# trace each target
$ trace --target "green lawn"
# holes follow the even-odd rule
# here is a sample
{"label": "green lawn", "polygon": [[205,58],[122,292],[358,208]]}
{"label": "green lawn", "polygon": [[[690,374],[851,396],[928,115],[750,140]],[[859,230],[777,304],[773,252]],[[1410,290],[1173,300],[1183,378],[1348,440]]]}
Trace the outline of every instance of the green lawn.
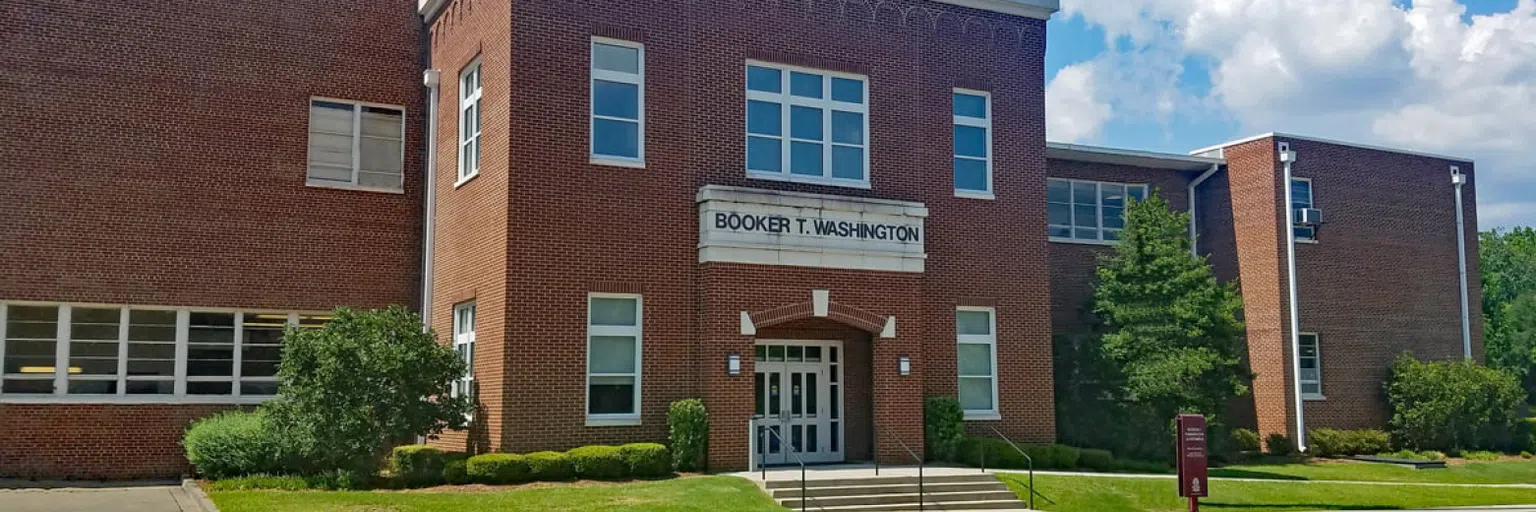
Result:
{"label": "green lawn", "polygon": [[1474,463],[1453,466],[1443,469],[1426,469],[1420,470],[1394,465],[1365,463],[1281,464],[1247,464],[1210,469],[1210,477],[1221,477],[1296,480],[1334,480],[1390,482],[1458,483],[1493,484],[1517,483],[1536,484],[1536,460],[1523,460]]}
{"label": "green lawn", "polygon": [[[1457,506],[1524,504],[1536,503],[1536,490],[1525,488],[1480,488],[1464,487],[1283,482],[1238,482],[1217,480],[1210,482],[1211,497],[1200,500],[1203,509],[1227,512],[1264,512],[1357,509],[1390,509]],[[1036,487],[1040,494],[1056,502],[1052,504],[1037,498],[1036,508],[1055,512],[1180,511],[1187,509],[1187,500],[1177,496],[1175,480],[1169,478],[1091,477],[1036,475]],[[1026,496],[1023,474],[1006,474],[1001,477],[1022,497]]]}
{"label": "green lawn", "polygon": [[749,512],[784,510],[749,481],[733,477],[698,477],[617,485],[569,485],[496,492],[380,492],[268,491],[215,491],[208,494],[222,512],[291,511],[403,512],[408,511],[518,511],[541,512],[566,511],[647,511],[710,512],[725,510]]}

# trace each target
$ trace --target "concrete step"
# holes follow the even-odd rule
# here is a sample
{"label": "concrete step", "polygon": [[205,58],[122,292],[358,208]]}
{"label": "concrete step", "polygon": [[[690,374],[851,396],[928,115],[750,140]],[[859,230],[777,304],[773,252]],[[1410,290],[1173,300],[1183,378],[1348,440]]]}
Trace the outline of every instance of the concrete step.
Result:
{"label": "concrete step", "polygon": [[[910,484],[878,485],[861,485],[838,487],[807,487],[806,496],[817,497],[824,497],[879,494],[913,494],[919,492],[920,486],[914,482]],[[970,491],[1008,491],[1007,485],[995,479],[988,481],[941,483],[934,483],[926,479],[920,490],[929,493],[961,492]],[[775,489],[771,490],[773,498],[799,498],[801,491],[799,487]]]}
{"label": "concrete step", "polygon": [[[1011,501],[1016,507],[1019,503],[1016,496],[1010,491],[1005,489],[990,491],[973,491],[938,493],[929,492],[921,495],[916,493],[904,494],[873,494],[827,497],[813,497],[808,500],[813,505],[822,507],[853,506],[909,505],[914,509],[921,498],[922,503],[933,505],[961,502]],[[787,507],[799,506],[800,497],[779,499],[780,504]]]}
{"label": "concrete step", "polygon": [[[805,488],[837,487],[910,484],[915,485],[920,481],[916,475],[906,476],[858,477],[821,479],[807,479]],[[926,476],[922,481],[926,484],[978,482],[997,482],[995,475],[977,472],[976,474]],[[764,483],[764,487],[768,489],[784,489],[791,488],[798,489],[802,486],[797,478],[790,480],[772,480]]]}
{"label": "concrete step", "polygon": [[[942,503],[927,503],[922,510],[931,510],[951,512],[972,511],[984,511],[995,512],[999,511],[1032,512],[1025,508],[1023,503],[1017,500],[989,500],[985,501],[950,502]],[[840,512],[902,512],[919,510],[916,503],[877,505],[862,505],[817,507],[814,501],[810,501],[806,509],[811,511]],[[792,510],[800,510],[798,500],[792,505],[784,505]]]}

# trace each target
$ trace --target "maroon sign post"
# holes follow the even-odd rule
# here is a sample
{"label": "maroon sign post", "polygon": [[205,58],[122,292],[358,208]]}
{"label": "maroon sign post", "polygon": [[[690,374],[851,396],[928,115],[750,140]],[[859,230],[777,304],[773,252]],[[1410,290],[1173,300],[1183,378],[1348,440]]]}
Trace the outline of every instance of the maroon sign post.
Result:
{"label": "maroon sign post", "polygon": [[1198,511],[1198,498],[1208,496],[1208,461],[1206,420],[1201,414],[1181,414],[1176,419],[1177,441],[1177,467],[1180,496],[1189,498],[1189,511],[1194,512]]}

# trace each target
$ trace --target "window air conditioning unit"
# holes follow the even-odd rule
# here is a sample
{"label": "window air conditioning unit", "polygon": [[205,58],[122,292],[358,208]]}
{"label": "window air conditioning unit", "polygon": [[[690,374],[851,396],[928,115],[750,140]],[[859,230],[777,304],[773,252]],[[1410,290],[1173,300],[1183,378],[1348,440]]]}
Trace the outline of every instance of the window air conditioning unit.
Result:
{"label": "window air conditioning unit", "polygon": [[1294,210],[1294,223],[1299,225],[1312,226],[1317,226],[1323,224],[1323,217],[1320,209],[1312,208],[1299,208]]}

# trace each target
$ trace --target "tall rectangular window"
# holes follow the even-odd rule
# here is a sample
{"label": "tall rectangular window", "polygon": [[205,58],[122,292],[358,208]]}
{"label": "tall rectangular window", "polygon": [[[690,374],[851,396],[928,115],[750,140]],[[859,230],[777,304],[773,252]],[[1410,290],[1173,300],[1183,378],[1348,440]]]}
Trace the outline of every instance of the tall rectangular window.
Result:
{"label": "tall rectangular window", "polygon": [[1322,397],[1321,384],[1319,340],[1318,335],[1314,333],[1301,333],[1299,337],[1300,345],[1300,379],[1301,393],[1303,397],[1318,398]]}
{"label": "tall rectangular window", "polygon": [[868,187],[868,106],[867,79],[862,76],[754,62],[746,65],[746,159],[748,175],[752,177],[858,187]]}
{"label": "tall rectangular window", "polygon": [[640,295],[616,294],[593,294],[589,296],[587,363],[587,416],[589,425],[616,424],[635,424],[639,422],[642,328],[642,309]]}
{"label": "tall rectangular window", "polygon": [[1130,200],[1143,201],[1147,195],[1147,186],[1143,184],[1128,184],[1054,178],[1049,178],[1047,191],[1048,209],[1048,235],[1050,239],[1060,241],[1111,242],[1117,240],[1124,226],[1124,210]]}
{"label": "tall rectangular window", "polygon": [[185,370],[186,380],[186,395],[231,395],[234,365],[235,313],[194,311],[190,313]]}
{"label": "tall rectangular window", "polygon": [[[1306,178],[1297,178],[1293,177],[1291,183],[1292,200],[1291,205],[1291,214],[1294,223],[1296,211],[1313,207],[1312,179]],[[1297,224],[1293,226],[1295,237],[1298,241],[1312,241],[1316,239],[1316,227]]]}
{"label": "tall rectangular window", "polygon": [[343,186],[394,192],[403,191],[404,145],[404,108],[329,99],[312,99],[310,106],[308,169],[308,184],[322,186]]}
{"label": "tall rectangular window", "polygon": [[162,310],[131,309],[129,313],[128,346],[126,373],[126,393],[132,395],[169,395],[174,393],[176,383],[178,315],[176,311]]}
{"label": "tall rectangular window", "polygon": [[460,91],[459,165],[457,183],[463,183],[478,174],[480,161],[481,107],[482,80],[480,61],[477,59],[466,67],[460,77]]}
{"label": "tall rectangular window", "polygon": [[56,373],[56,363],[58,355],[59,320],[60,308],[55,306],[9,305],[2,308],[6,315],[3,326],[4,350],[4,380],[0,384],[0,391],[7,395],[20,394],[51,394],[55,393]]}
{"label": "tall rectangular window", "polygon": [[954,164],[954,183],[956,194],[961,196],[990,198],[992,194],[992,123],[990,113],[990,95],[984,92],[956,89],[952,94]]}
{"label": "tall rectangular window", "polygon": [[472,302],[456,305],[454,309],[453,332],[453,348],[466,365],[466,372],[454,385],[452,389],[452,397],[474,397],[474,391],[475,318],[477,306]]}
{"label": "tall rectangular window", "polygon": [[958,385],[960,403],[967,419],[996,419],[999,414],[997,406],[998,395],[996,365],[996,344],[995,309],[983,307],[959,307],[956,312]]}
{"label": "tall rectangular window", "polygon": [[94,308],[78,307],[71,309],[68,340],[68,376],[67,393],[72,394],[117,394],[120,352],[122,347],[121,334],[122,310],[117,308]]}
{"label": "tall rectangular window", "polygon": [[594,37],[591,44],[591,160],[595,163],[640,167],[644,165],[644,46],[638,43],[613,39]]}
{"label": "tall rectangular window", "polygon": [[281,358],[284,332],[289,325],[290,314],[285,313],[242,313],[241,320],[240,355],[240,374],[239,393],[244,396],[269,396],[276,395],[278,386],[277,375]]}

